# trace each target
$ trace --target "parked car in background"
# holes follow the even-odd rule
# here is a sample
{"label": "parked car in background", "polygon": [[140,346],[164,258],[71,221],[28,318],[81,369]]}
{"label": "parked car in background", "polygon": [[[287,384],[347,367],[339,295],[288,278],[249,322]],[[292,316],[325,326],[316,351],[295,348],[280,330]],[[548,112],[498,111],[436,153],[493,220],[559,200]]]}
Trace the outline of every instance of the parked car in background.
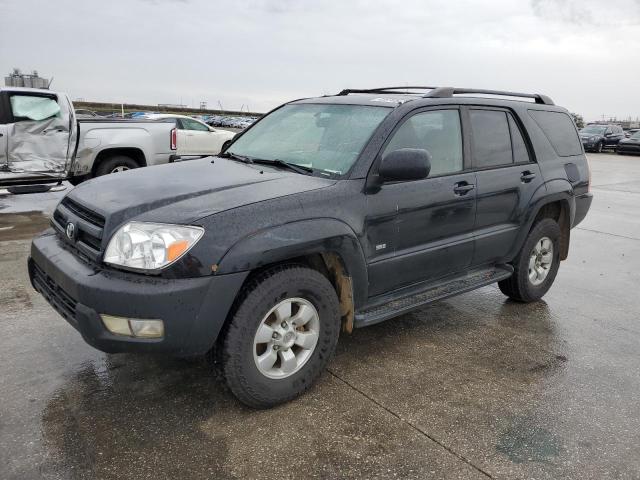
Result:
{"label": "parked car in background", "polygon": [[172,162],[176,155],[176,126],[169,122],[156,122],[144,119],[129,120],[121,119],[108,119],[99,117],[83,118],[76,116],[71,100],[66,94],[52,91],[27,88],[0,87],[0,186],[5,187],[12,193],[30,193],[34,191],[46,191],[65,179],[75,184],[90,178],[140,167]]}
{"label": "parked car in background", "polygon": [[622,139],[618,144],[616,152],[619,154],[640,154],[640,129],[636,129],[636,130],[631,137]]}
{"label": "parked car in background", "polygon": [[626,138],[631,138],[635,133],[640,132],[640,128],[635,128],[627,130],[626,129],[625,134]]}
{"label": "parked car in background", "polygon": [[233,138],[235,133],[219,129],[215,129],[200,121],[185,115],[165,114],[152,114],[145,117],[152,120],[173,121],[177,129],[177,149],[176,153],[181,156],[198,155],[214,155],[219,153],[225,143]]}
{"label": "parked car in background", "polygon": [[216,127],[221,126],[220,123],[223,117],[218,115],[211,115],[213,116],[209,116],[209,117],[205,123],[213,127]]}
{"label": "parked car in background", "polygon": [[590,124],[580,130],[580,137],[585,150],[588,151],[601,152],[605,149],[611,149],[615,150],[620,140],[626,137],[625,136],[624,131],[620,125],[606,124]]}
{"label": "parked car in background", "polygon": [[[429,303],[495,283],[505,295],[518,302],[536,302],[551,288],[562,261],[568,257],[571,230],[585,218],[592,200],[589,166],[570,113],[544,95],[467,89],[425,87],[415,95],[405,94],[407,87],[370,90],[346,90],[337,95],[297,100],[276,109],[238,137],[214,162],[204,159],[101,178],[71,191],[53,213],[52,229],[33,240],[28,266],[32,285],[93,346],[106,352],[151,352],[189,356],[210,352],[233,393],[248,406],[264,408],[288,401],[303,393],[319,378],[333,354],[340,334],[395,318]],[[475,92],[501,98],[473,98]]]}
{"label": "parked car in background", "polygon": [[99,116],[96,112],[86,109],[75,109],[76,116],[80,118],[86,118],[99,117]]}

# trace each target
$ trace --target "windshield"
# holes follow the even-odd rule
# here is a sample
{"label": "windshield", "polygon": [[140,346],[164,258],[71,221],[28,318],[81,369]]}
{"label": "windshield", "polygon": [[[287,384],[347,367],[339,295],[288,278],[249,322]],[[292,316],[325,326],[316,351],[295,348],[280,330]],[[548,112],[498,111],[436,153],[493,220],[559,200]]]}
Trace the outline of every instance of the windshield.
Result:
{"label": "windshield", "polygon": [[227,152],[253,159],[278,160],[311,168],[321,174],[328,175],[342,175],[349,170],[375,129],[391,110],[385,107],[353,105],[317,104],[294,104],[284,106],[270,114],[259,122],[233,143]]}
{"label": "windshield", "polygon": [[594,134],[604,134],[605,130],[606,130],[606,126],[595,125],[591,125],[586,127],[581,130],[581,133]]}
{"label": "windshield", "polygon": [[630,138],[636,139],[640,139],[640,131],[633,133]]}

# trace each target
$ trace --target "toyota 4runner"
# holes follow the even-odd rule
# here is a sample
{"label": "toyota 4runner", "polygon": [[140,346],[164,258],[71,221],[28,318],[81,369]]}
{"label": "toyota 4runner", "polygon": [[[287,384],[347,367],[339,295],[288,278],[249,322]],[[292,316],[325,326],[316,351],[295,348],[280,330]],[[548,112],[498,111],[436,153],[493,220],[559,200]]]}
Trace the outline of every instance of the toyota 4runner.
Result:
{"label": "toyota 4runner", "polygon": [[161,352],[179,355],[213,354],[235,396],[252,407],[268,407],[291,399],[309,388],[327,365],[341,333],[387,320],[429,303],[497,282],[502,293],[519,302],[537,301],[549,290],[569,249],[570,230],[583,220],[591,204],[589,167],[578,133],[568,112],[543,95],[456,88],[404,87],[343,91],[337,95],[293,101],[275,109],[235,138],[218,157],[109,175],[83,183],[66,195],[52,215],[52,228],[34,240],[28,264],[32,285],[91,345],[105,352]]}

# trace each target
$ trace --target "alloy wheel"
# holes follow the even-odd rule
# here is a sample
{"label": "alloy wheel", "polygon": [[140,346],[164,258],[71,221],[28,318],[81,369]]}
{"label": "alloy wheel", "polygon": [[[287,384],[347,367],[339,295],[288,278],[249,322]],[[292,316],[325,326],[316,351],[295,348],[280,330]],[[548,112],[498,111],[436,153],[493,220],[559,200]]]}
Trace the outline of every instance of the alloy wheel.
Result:
{"label": "alloy wheel", "polygon": [[311,357],[317,345],[320,329],[320,321],[318,313],[313,304],[304,298],[290,298],[282,301],[272,308],[262,320],[254,337],[253,348],[253,355],[256,366],[261,374],[271,379],[281,379],[289,377],[299,371]]}

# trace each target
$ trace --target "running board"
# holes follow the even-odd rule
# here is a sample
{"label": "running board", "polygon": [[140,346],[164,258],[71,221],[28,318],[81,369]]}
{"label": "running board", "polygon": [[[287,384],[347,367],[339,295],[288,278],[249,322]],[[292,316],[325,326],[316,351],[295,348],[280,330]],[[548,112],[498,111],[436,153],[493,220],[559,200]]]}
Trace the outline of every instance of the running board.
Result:
{"label": "running board", "polygon": [[509,265],[497,265],[490,268],[472,271],[460,277],[445,279],[436,284],[432,284],[421,290],[417,290],[414,286],[403,290],[407,293],[387,302],[360,312],[355,315],[354,327],[359,328],[375,324],[403,314],[433,302],[473,290],[509,278],[513,273],[513,267]]}
{"label": "running board", "polygon": [[66,186],[59,183],[55,185],[38,184],[24,185],[20,185],[10,186],[6,188],[0,188],[0,195],[15,194],[13,195],[28,194],[36,193],[55,192],[66,190]]}

